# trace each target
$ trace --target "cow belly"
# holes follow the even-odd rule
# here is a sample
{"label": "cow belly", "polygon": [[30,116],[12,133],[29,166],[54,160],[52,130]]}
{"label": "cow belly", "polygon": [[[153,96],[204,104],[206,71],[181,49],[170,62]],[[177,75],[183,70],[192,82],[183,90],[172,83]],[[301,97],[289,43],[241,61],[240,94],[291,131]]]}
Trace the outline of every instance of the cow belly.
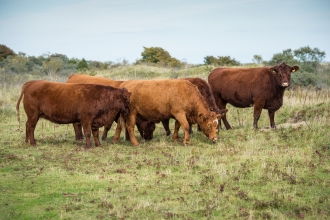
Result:
{"label": "cow belly", "polygon": [[236,107],[243,108],[249,107],[253,106],[253,102],[251,97],[247,97],[245,94],[244,96],[240,95],[236,92],[235,93],[234,91],[233,96],[223,96],[222,98],[227,102]]}
{"label": "cow belly", "polygon": [[170,111],[166,111],[155,108],[147,109],[145,108],[141,109],[141,107],[138,111],[139,115],[140,115],[144,118],[150,121],[157,123],[163,120],[171,118],[172,115],[171,115]]}
{"label": "cow belly", "polygon": [[78,118],[73,115],[68,116],[68,115],[59,114],[55,113],[50,114],[52,115],[42,114],[41,113],[40,117],[48,120],[55,123],[60,124],[64,124],[75,123],[79,122]]}
{"label": "cow belly", "polygon": [[72,109],[66,109],[62,107],[62,108],[59,106],[54,106],[50,107],[43,106],[40,110],[40,117],[43,118],[44,118],[55,123],[62,124],[74,123],[79,122],[78,113]]}

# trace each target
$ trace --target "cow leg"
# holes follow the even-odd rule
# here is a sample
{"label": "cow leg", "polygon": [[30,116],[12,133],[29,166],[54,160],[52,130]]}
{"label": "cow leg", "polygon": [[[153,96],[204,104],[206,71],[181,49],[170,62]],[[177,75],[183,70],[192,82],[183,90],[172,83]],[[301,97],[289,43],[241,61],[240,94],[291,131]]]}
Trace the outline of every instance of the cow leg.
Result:
{"label": "cow leg", "polygon": [[167,119],[162,121],[161,121],[166,132],[166,136],[172,135],[171,134],[171,132],[169,128],[169,119]]}
{"label": "cow leg", "polygon": [[82,126],[84,131],[84,133],[86,140],[86,148],[91,148],[92,146],[90,138],[91,136],[91,124],[88,120],[88,122],[82,122]]}
{"label": "cow leg", "polygon": [[255,102],[254,105],[254,118],[253,127],[256,129],[258,129],[258,121],[260,117],[264,103],[262,102]]}
{"label": "cow leg", "polygon": [[268,110],[268,113],[270,121],[271,128],[276,128],[274,120],[275,112],[276,111],[272,111]]}
{"label": "cow leg", "polygon": [[176,119],[175,121],[175,126],[173,135],[173,139],[174,141],[178,141],[179,139],[179,135],[178,134],[180,126],[180,124]]}
{"label": "cow leg", "polygon": [[36,141],[34,137],[34,133],[36,125],[39,119],[40,118],[36,115],[32,116],[28,116],[28,119],[26,123],[26,138],[25,142],[27,143],[29,139],[31,145],[34,146],[36,146]]}
{"label": "cow leg", "polygon": [[[213,93],[216,103],[220,110],[222,109],[226,109],[227,102],[226,102],[222,99],[220,94],[213,92]],[[227,130],[232,129],[231,125],[228,122],[226,116],[226,114],[220,118],[222,119],[220,120],[219,119],[218,127],[218,131],[220,130],[221,126],[221,121],[222,120]]]}
{"label": "cow leg", "polygon": [[73,127],[75,132],[75,139],[78,141],[83,139],[82,127],[80,123],[73,123]]}
{"label": "cow leg", "polygon": [[186,114],[178,114],[180,115],[175,115],[176,120],[179,122],[184,131],[184,140],[183,142],[186,147],[189,143],[190,138],[189,131],[189,124],[185,115]]}
{"label": "cow leg", "polygon": [[107,123],[104,127],[103,133],[102,134],[102,138],[101,138],[104,142],[106,140],[108,131],[111,129],[113,122],[109,123]]}
{"label": "cow leg", "polygon": [[133,146],[138,146],[139,144],[139,143],[136,138],[134,133],[134,129],[136,121],[136,113],[132,112],[131,113],[128,118],[127,116],[126,123],[126,128],[129,134],[130,139]]}
{"label": "cow leg", "polygon": [[119,142],[120,135],[122,128],[121,124],[118,119],[116,129],[113,139],[113,143],[115,144]]}
{"label": "cow leg", "polygon": [[131,140],[130,139],[129,133],[127,129],[125,129],[125,140],[127,141]]}
{"label": "cow leg", "polygon": [[101,147],[101,144],[99,140],[99,129],[97,128],[92,128],[92,132],[94,140],[95,146],[97,147]]}
{"label": "cow leg", "polygon": [[117,120],[118,121],[120,114],[119,115],[118,111],[112,111],[109,116],[107,123],[104,127],[103,133],[102,136],[102,140],[106,140],[108,131],[111,129],[113,122]]}
{"label": "cow leg", "polygon": [[193,132],[192,128],[192,124],[189,123],[189,134],[192,134]]}

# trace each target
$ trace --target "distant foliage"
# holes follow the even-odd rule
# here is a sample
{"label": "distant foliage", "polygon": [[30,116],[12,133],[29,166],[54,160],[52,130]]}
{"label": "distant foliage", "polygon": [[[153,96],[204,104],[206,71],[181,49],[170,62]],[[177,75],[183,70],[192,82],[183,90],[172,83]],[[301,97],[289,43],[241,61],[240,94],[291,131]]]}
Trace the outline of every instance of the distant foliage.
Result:
{"label": "distant foliage", "polygon": [[14,56],[16,55],[14,51],[8,47],[4,45],[0,44],[0,61],[2,61],[8,57],[9,56]]}
{"label": "distant foliage", "polygon": [[260,55],[254,55],[252,60],[254,63],[261,64],[263,61],[262,56]]}
{"label": "distant foliage", "polygon": [[[99,74],[100,71],[107,71],[112,78],[120,79],[125,78],[130,79],[160,77],[179,78],[192,76],[206,78],[212,69],[219,66],[225,66],[229,67],[242,66],[240,62],[229,56],[204,56],[204,64],[192,65],[174,58],[165,49],[158,47],[145,47],[141,54],[141,58],[134,63],[131,63],[123,57],[114,61],[108,61],[104,62],[74,58],[68,58],[65,54],[47,52],[38,57],[34,56],[29,56],[23,52],[16,53],[8,47],[4,45],[0,45],[0,77],[7,78],[18,77],[23,74],[30,74],[32,78],[41,77],[52,77],[57,76],[64,79],[73,73],[81,72],[85,74],[94,75]],[[262,55],[254,55],[252,59],[253,63],[243,65],[247,68],[265,66],[270,66],[277,65],[284,62],[291,66],[298,65],[300,68],[297,73],[292,74],[292,86],[314,86],[318,88],[330,88],[330,63],[323,63],[326,53],[318,48],[311,48],[309,45],[295,50],[287,49],[279,53],[275,53],[270,60],[263,60]],[[146,69],[139,69],[144,65]]]}
{"label": "distant foliage", "polygon": [[207,56],[205,57],[204,58],[204,64],[207,65],[225,66],[237,66],[241,65],[239,61],[237,61],[229,56],[218,56],[217,58],[213,56]]}
{"label": "distant foliage", "polygon": [[144,63],[159,64],[163,66],[172,67],[179,67],[183,65],[178,59],[171,57],[171,55],[167,51],[162,48],[158,47],[144,47],[143,46],[144,50],[141,54],[142,58],[136,62],[139,63]]}
{"label": "distant foliage", "polygon": [[88,68],[88,67],[87,63],[85,59],[82,59],[78,64],[78,70],[84,70]]}

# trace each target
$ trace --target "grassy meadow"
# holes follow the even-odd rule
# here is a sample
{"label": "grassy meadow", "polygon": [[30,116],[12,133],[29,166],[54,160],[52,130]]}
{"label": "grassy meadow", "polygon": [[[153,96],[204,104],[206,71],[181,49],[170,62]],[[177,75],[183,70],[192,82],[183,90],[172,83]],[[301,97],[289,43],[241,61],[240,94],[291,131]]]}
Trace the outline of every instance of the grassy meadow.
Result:
{"label": "grassy meadow", "polygon": [[[37,77],[30,75],[1,75],[0,81],[0,219],[329,219],[330,212],[330,89],[300,88],[292,88],[286,91],[283,106],[275,115],[277,130],[269,129],[268,113],[264,110],[260,118],[258,131],[253,129],[253,108],[240,109],[228,106],[228,120],[234,128],[230,130],[220,129],[218,141],[212,144],[203,133],[197,132],[194,126],[189,147],[183,146],[182,139],[178,143],[166,136],[161,124],[158,124],[152,141],[144,142],[135,131],[141,146],[134,147],[121,136],[119,144],[113,145],[112,138],[115,128],[115,122],[106,141],[102,142],[102,147],[84,150],[85,141],[75,141],[72,125],[58,125],[42,119],[38,122],[35,133],[37,144],[36,148],[25,143],[25,126],[26,116],[21,102],[21,127],[18,126],[15,108],[22,84]],[[118,80],[162,78],[199,77],[206,79],[211,68],[203,66],[178,70],[144,66],[122,66],[94,74]],[[66,81],[67,76],[58,76],[52,78],[42,77],[52,81]],[[181,139],[183,135],[182,128],[179,132]],[[171,129],[175,122],[171,119]]]}

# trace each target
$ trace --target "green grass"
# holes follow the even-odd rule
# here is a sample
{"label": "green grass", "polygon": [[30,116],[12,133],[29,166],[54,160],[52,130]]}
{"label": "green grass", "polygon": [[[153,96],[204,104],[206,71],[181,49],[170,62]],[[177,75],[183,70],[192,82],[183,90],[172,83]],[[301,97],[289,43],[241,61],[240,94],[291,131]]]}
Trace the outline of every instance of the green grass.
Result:
{"label": "green grass", "polygon": [[[229,106],[228,119],[235,129],[220,131],[217,143],[211,143],[204,134],[197,132],[195,127],[189,147],[184,147],[182,141],[183,133],[180,129],[181,142],[174,142],[170,137],[166,137],[164,129],[158,124],[152,141],[146,142],[140,139],[140,147],[134,147],[121,136],[119,144],[111,144],[115,126],[110,131],[107,141],[102,142],[102,147],[84,151],[85,141],[74,141],[74,133],[71,125],[57,125],[42,119],[38,122],[35,134],[37,141],[36,148],[25,143],[25,114],[21,104],[21,129],[16,119],[15,108],[21,84],[10,82],[6,88],[1,88],[0,99],[1,106],[0,119],[0,219],[301,219],[327,219],[330,214],[330,119],[329,115],[330,103],[330,91],[299,88],[285,92],[284,106],[275,114],[276,125],[289,123],[293,125],[274,130],[262,128],[269,126],[268,112],[263,111],[259,121],[259,131],[252,128],[253,108],[239,109]],[[305,121],[301,127],[294,127],[294,123]],[[175,125],[171,119],[171,129]],[[109,71],[103,75],[113,73]]]}

